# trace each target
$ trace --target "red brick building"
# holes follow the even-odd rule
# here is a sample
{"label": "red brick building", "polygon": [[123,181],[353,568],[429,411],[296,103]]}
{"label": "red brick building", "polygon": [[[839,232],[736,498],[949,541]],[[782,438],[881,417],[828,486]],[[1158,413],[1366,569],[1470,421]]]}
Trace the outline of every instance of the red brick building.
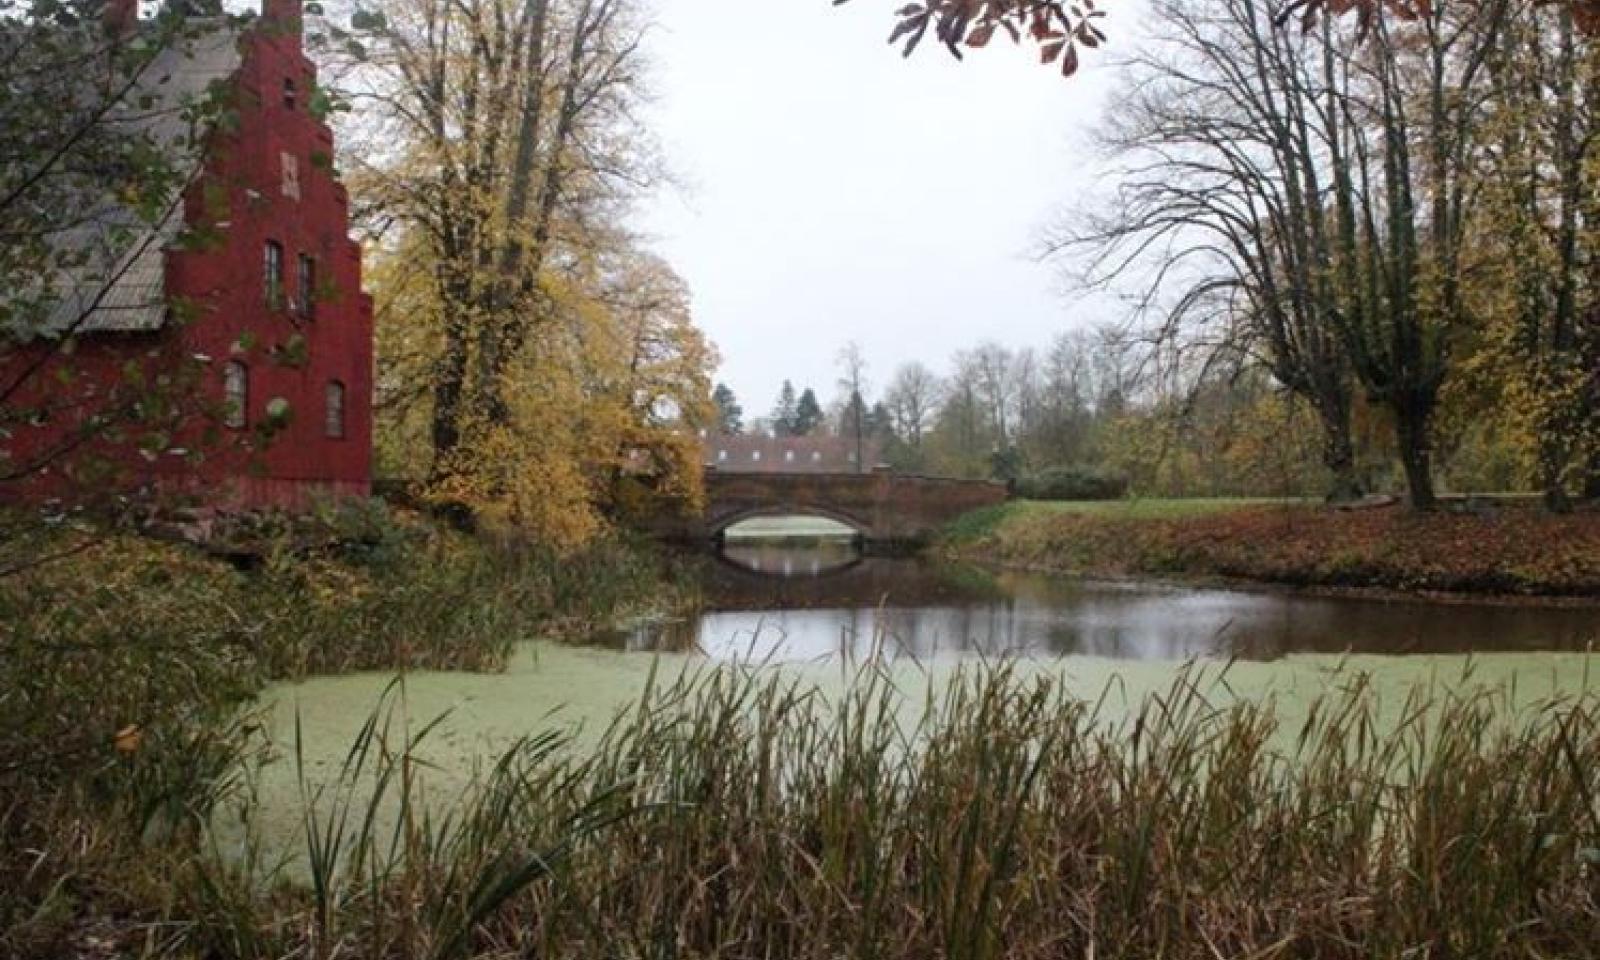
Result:
{"label": "red brick building", "polygon": [[[335,175],[333,133],[313,110],[315,70],[303,52],[299,0],[265,0],[261,16],[244,27],[223,17],[196,19],[190,36],[162,51],[139,76],[127,98],[145,132],[171,152],[186,185],[163,221],[117,232],[97,223],[78,238],[91,249],[76,274],[51,278],[62,297],[41,337],[0,345],[0,385],[8,385],[7,408],[27,414],[0,435],[0,476],[9,465],[12,483],[0,493],[32,499],[92,495],[96,488],[179,494],[218,507],[302,506],[313,495],[367,495],[371,477],[372,304],[361,288],[361,249],[349,236],[348,197]],[[108,0],[108,21],[136,31],[135,0]],[[192,128],[193,106],[206,99],[224,107],[197,137]],[[108,429],[86,426],[137,409],[141,426]],[[150,391],[170,410],[166,429],[149,427]]]}

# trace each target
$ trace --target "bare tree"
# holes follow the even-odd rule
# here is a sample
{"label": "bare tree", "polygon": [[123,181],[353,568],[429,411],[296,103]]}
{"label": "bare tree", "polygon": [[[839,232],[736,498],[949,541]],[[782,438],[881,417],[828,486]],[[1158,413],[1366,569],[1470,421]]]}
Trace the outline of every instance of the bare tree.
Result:
{"label": "bare tree", "polygon": [[846,397],[844,412],[846,426],[854,440],[856,469],[862,473],[868,468],[864,461],[864,442],[866,407],[865,396],[867,385],[865,376],[867,364],[859,343],[852,339],[840,351],[836,360],[842,373],[837,384]]}
{"label": "bare tree", "polygon": [[1324,437],[1323,462],[1333,478],[1331,499],[1358,496],[1351,436],[1352,374],[1336,316],[1338,307],[1327,271],[1327,184],[1315,146],[1318,94],[1342,98],[1344,90],[1315,90],[1311,51],[1318,40],[1279,26],[1285,5],[1244,0],[1161,0],[1156,41],[1129,64],[1134,90],[1103,136],[1117,163],[1119,189],[1105,212],[1063,229],[1052,239],[1051,253],[1076,257],[1079,276],[1093,288],[1134,280],[1140,286],[1136,304],[1157,316],[1148,337],[1173,351],[1186,344],[1206,354],[1221,347],[1247,350],[1262,359],[1282,385],[1305,398],[1318,414]]}
{"label": "bare tree", "polygon": [[1017,355],[1003,345],[993,341],[985,341],[977,346],[970,355],[970,362],[976,375],[975,387],[993,429],[997,451],[1010,448],[1013,438],[1013,419],[1019,396],[1019,379],[1017,375]]}
{"label": "bare tree", "polygon": [[1432,506],[1432,419],[1450,363],[1450,344],[1470,320],[1462,288],[1462,257],[1488,56],[1507,13],[1507,0],[1419,8],[1412,20],[1378,17],[1364,24],[1324,19],[1308,30],[1292,21],[1293,0],[1166,0],[1159,7],[1164,41],[1137,62],[1143,79],[1110,140],[1127,161],[1115,214],[1061,238],[1056,249],[1093,249],[1089,274],[1116,278],[1153,259],[1145,275],[1149,295],[1176,284],[1182,291],[1159,325],[1169,339],[1200,328],[1211,342],[1258,350],[1281,383],[1308,399],[1324,425],[1326,466],[1336,475],[1335,495],[1354,494],[1348,427],[1351,376],[1392,415],[1412,503],[1419,510]]}
{"label": "bare tree", "polygon": [[896,372],[885,395],[885,401],[892,417],[894,433],[915,452],[920,453],[925,433],[934,417],[942,386],[936,374],[921,362],[914,361],[902,365]]}
{"label": "bare tree", "polygon": [[1432,474],[1432,427],[1441,389],[1449,372],[1454,339],[1472,320],[1464,293],[1463,264],[1470,204],[1475,200],[1477,173],[1472,162],[1482,131],[1486,64],[1509,11],[1509,0],[1490,0],[1481,4],[1436,4],[1409,24],[1378,18],[1366,44],[1340,43],[1330,25],[1321,31],[1321,60],[1325,76],[1352,75],[1360,93],[1322,112],[1321,121],[1331,174],[1334,217],[1330,250],[1340,331],[1364,388],[1392,414],[1413,508],[1429,509],[1435,501]]}
{"label": "bare tree", "polygon": [[1061,465],[1079,462],[1084,459],[1092,416],[1092,378],[1089,368],[1089,350],[1081,333],[1059,334],[1053,339],[1040,367],[1038,390],[1040,394],[1038,421],[1029,432],[1037,447],[1035,456],[1044,463]]}

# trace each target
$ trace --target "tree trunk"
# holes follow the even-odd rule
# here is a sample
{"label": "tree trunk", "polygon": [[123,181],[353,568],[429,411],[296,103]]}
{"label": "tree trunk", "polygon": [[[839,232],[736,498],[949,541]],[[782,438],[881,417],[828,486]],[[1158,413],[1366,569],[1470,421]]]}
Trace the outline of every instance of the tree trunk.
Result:
{"label": "tree trunk", "polygon": [[467,345],[465,331],[458,319],[447,323],[445,347],[433,385],[433,408],[431,422],[431,435],[433,454],[429,483],[435,486],[454,472],[457,451],[462,441],[462,411],[467,363]]}
{"label": "tree trunk", "polygon": [[1600,503],[1600,442],[1597,442],[1596,446],[1590,456],[1583,491],[1583,495],[1586,500],[1593,502]]}
{"label": "tree trunk", "polygon": [[1570,445],[1560,431],[1571,426],[1554,426],[1546,425],[1546,436],[1542,438],[1540,446],[1540,469],[1545,509],[1552,513],[1569,513],[1573,504],[1566,488],[1566,475],[1569,458],[1571,454]]}
{"label": "tree trunk", "polygon": [[[512,197],[508,217],[513,226],[532,230],[527,242],[514,231],[500,265],[501,283],[494,284],[489,323],[484,325],[479,348],[479,410],[486,424],[504,426],[510,422],[510,408],[505,394],[508,370],[528,339],[529,329],[541,311],[522,299],[538,290],[538,278],[548,252],[557,206],[565,189],[564,157],[575,135],[577,121],[582,108],[579,88],[585,73],[587,43],[610,16],[610,0],[604,0],[596,13],[593,0],[585,0],[578,14],[568,54],[567,73],[561,85],[561,97],[552,134],[544,152],[544,170],[531,225],[526,222],[532,171],[532,139],[525,141],[531,152],[524,158],[519,141],[518,162],[527,161],[526,180]],[[542,32],[546,3],[538,3],[538,29]],[[518,299],[506,302],[513,293]]]}
{"label": "tree trunk", "polygon": [[1428,412],[1408,406],[1397,406],[1395,410],[1397,435],[1400,455],[1407,479],[1409,501],[1414,511],[1430,511],[1437,505],[1431,473],[1430,426]]}
{"label": "tree trunk", "polygon": [[1347,503],[1361,499],[1366,492],[1356,471],[1354,452],[1347,418],[1325,416],[1323,420],[1324,434],[1322,457],[1324,466],[1331,474],[1330,486],[1325,498],[1328,503]]}

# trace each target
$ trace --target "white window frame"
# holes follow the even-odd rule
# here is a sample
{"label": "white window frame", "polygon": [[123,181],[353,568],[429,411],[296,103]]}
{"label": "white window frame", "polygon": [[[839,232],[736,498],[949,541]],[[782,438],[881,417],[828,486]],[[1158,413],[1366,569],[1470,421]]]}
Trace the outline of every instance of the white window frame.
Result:
{"label": "white window frame", "polygon": [[249,367],[240,360],[230,360],[223,366],[223,390],[225,407],[223,421],[224,425],[231,429],[243,429],[248,426],[249,380]]}
{"label": "white window frame", "polygon": [[263,253],[263,294],[269,308],[278,309],[282,307],[284,300],[284,246],[276,240],[268,239],[265,243]]}
{"label": "white window frame", "polygon": [[333,378],[326,383],[324,394],[324,436],[329,439],[341,440],[347,437],[347,406],[348,390],[343,382]]}

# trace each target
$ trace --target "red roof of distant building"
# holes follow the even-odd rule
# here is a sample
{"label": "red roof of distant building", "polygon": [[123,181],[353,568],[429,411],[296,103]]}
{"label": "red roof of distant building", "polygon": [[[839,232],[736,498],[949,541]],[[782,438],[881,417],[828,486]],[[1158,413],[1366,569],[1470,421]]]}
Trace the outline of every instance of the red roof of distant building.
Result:
{"label": "red roof of distant building", "polygon": [[715,434],[703,438],[704,449],[702,461],[705,465],[726,472],[771,473],[850,473],[873,468],[881,459],[881,445],[870,439],[863,439],[860,446],[861,456],[858,463],[856,440],[852,437],[821,435],[791,437]]}

